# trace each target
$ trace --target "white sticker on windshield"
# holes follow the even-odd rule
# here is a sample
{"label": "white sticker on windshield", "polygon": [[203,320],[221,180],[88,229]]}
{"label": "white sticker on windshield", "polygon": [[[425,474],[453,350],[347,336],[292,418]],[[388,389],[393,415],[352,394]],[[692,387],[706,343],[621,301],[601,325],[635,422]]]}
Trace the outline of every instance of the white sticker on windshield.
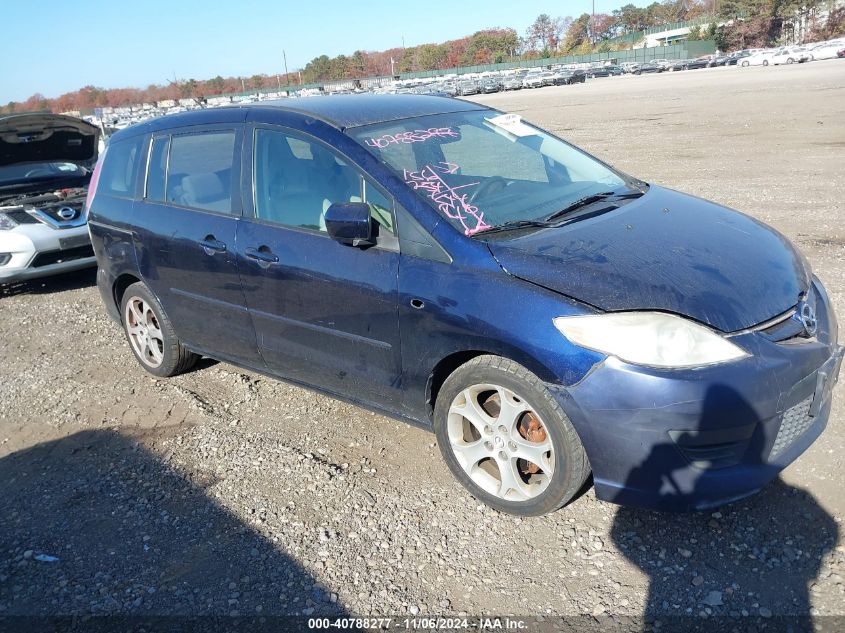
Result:
{"label": "white sticker on windshield", "polygon": [[534,135],[538,133],[535,129],[522,122],[520,114],[503,114],[492,118],[484,118],[487,122],[496,128],[501,129],[517,137],[522,137]]}

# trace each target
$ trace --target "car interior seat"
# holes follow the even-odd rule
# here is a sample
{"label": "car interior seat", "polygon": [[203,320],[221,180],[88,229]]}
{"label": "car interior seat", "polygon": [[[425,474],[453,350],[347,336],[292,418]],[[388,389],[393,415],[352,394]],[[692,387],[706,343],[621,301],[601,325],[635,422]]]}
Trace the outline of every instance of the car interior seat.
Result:
{"label": "car interior seat", "polygon": [[220,211],[231,211],[231,203],[229,194],[220,177],[216,173],[209,172],[183,176],[181,183],[181,202],[187,206]]}

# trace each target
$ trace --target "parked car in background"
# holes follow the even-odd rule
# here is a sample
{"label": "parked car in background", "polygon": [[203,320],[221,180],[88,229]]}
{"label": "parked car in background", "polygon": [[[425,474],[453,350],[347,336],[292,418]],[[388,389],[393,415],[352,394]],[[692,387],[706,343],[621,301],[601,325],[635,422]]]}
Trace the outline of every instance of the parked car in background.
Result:
{"label": "parked car in background", "polygon": [[687,60],[686,67],[687,70],[691,70],[705,68],[709,67],[709,58],[698,58]]}
{"label": "parked car in background", "polygon": [[664,67],[662,65],[652,62],[646,62],[648,63],[639,64],[632,72],[632,74],[636,75],[656,73],[660,73],[664,71]]}
{"label": "parked car in background", "polygon": [[584,83],[586,80],[586,71],[579,69],[563,69],[558,71],[555,78],[555,85],[569,85],[577,83]]}
{"label": "parked car in background", "polygon": [[483,78],[479,83],[480,92],[486,94],[499,92],[501,90],[501,86],[498,81],[492,78]]}
{"label": "parked car in background", "polygon": [[639,66],[639,63],[635,62],[623,62],[619,65],[623,72],[627,74],[633,73],[633,70]]}
{"label": "parked car in background", "polygon": [[544,77],[542,72],[536,71],[538,72],[530,72],[524,77],[523,82],[523,88],[538,88],[544,86]]}
{"label": "parked car in background", "polygon": [[503,82],[503,90],[518,90],[522,89],[523,85],[523,80],[526,74],[515,74],[506,78]]}
{"label": "parked car in background", "polygon": [[838,51],[837,52],[837,58],[845,58],[845,46]]}
{"label": "parked car in background", "polygon": [[659,66],[663,69],[668,69],[671,63],[670,61],[666,59],[661,58],[659,59],[654,59],[649,63],[655,64]]}
{"label": "parked car in background", "polygon": [[739,65],[745,59],[755,53],[747,49],[734,52],[729,55],[730,60],[727,65]]}
{"label": "parked car in background", "polygon": [[472,95],[480,93],[480,87],[478,83],[474,80],[463,80],[458,83],[458,94],[462,96]]}
{"label": "parked car in background", "polygon": [[766,66],[770,65],[772,58],[774,54],[774,50],[768,49],[766,50],[758,51],[741,60],[738,65],[741,67],[757,66],[759,65]]}
{"label": "parked car in background", "polygon": [[[123,329],[128,349],[146,372],[164,378],[189,370],[203,354],[359,404],[434,430],[445,464],[472,495],[500,511],[532,516],[549,513],[575,498],[591,475],[597,498],[631,505],[680,510],[711,508],[753,494],[802,454],[822,433],[830,416],[832,395],[842,358],[831,299],[803,256],[783,235],[747,215],[627,175],[516,116],[467,101],[421,96],[350,95],[299,99],[198,111],[153,120],[116,133],[93,179],[89,224],[99,267],[96,279],[106,311]],[[352,440],[363,432],[337,419]],[[264,466],[280,477],[284,464],[271,462]]]}
{"label": "parked car in background", "polygon": [[457,87],[455,83],[451,82],[445,82],[440,86],[440,90],[444,95],[448,96],[453,97],[457,96]]}
{"label": "parked car in background", "polygon": [[618,65],[603,65],[588,68],[585,72],[588,77],[592,78],[603,77],[620,76],[625,73]]}
{"label": "parked car in background", "polygon": [[93,166],[99,154],[100,128],[76,118],[46,113],[31,113],[0,117],[0,284],[32,279],[94,266],[96,262],[89,238],[84,207]]}
{"label": "parked car in background", "polygon": [[553,71],[545,71],[540,74],[541,82],[541,86],[550,86],[554,85],[555,81],[556,73]]}
{"label": "parked car in background", "polygon": [[844,45],[841,43],[824,42],[813,46],[808,49],[808,54],[810,58],[810,61],[817,61],[829,59],[833,59],[837,57],[837,52],[842,49]]}
{"label": "parked car in background", "polygon": [[775,65],[799,63],[803,63],[810,60],[810,54],[806,47],[800,46],[793,46],[789,47],[781,47],[774,52],[769,60],[770,64]]}

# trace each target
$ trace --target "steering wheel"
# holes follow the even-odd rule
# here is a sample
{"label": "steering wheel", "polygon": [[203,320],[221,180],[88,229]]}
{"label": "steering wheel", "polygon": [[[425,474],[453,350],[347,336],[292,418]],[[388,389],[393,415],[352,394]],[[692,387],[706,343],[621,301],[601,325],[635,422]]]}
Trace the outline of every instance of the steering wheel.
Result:
{"label": "steering wheel", "polygon": [[480,185],[469,195],[468,200],[469,203],[474,203],[479,198],[489,193],[492,193],[504,190],[510,183],[500,176],[492,176]]}
{"label": "steering wheel", "polygon": [[37,168],[29,171],[24,174],[24,177],[29,178],[40,176],[49,176],[53,174],[50,170],[42,168]]}

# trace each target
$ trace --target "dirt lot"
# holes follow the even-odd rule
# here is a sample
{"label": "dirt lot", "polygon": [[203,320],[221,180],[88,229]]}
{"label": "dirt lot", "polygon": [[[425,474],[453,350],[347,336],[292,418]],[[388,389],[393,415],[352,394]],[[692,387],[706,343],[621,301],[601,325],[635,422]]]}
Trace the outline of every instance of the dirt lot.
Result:
{"label": "dirt lot", "polygon": [[[480,506],[451,479],[428,432],[211,360],[185,376],[159,381],[138,368],[117,328],[105,317],[91,272],[3,289],[0,298],[0,614],[358,614],[493,613],[647,617],[672,624],[672,616],[845,615],[845,550],[843,546],[845,425],[845,386],[838,384],[831,424],[820,440],[777,481],[756,496],[713,513],[674,515],[624,509],[597,501],[591,492],[552,516],[524,521]],[[845,60],[791,67],[704,70],[655,76],[596,79],[582,85],[491,95],[478,100],[525,116],[636,176],[736,207],[775,226],[801,247],[829,290],[839,314],[845,316],[845,210],[842,205],[845,134]]]}

